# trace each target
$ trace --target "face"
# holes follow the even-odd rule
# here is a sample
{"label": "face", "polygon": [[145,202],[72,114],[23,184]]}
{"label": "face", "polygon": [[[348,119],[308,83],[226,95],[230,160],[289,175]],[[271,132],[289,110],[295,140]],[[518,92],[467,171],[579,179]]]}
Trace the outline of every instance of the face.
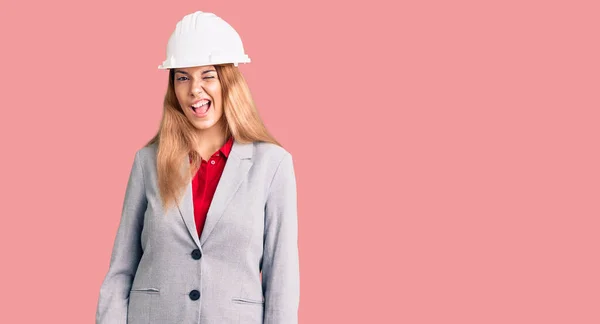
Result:
{"label": "face", "polygon": [[222,93],[221,84],[218,75],[214,66],[199,66],[201,67],[179,68],[175,69],[174,82],[174,87],[177,99],[185,114],[189,121],[199,130],[207,130],[220,123],[223,115],[222,100]]}

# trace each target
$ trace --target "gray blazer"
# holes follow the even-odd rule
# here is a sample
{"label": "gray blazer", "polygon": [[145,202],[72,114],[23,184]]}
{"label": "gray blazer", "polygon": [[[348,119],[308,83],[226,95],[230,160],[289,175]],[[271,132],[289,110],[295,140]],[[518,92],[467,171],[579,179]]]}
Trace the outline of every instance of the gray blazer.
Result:
{"label": "gray blazer", "polygon": [[96,317],[96,324],[294,324],[298,322],[299,295],[299,268],[296,181],[291,154],[279,146],[257,142],[243,145],[235,140],[214,196],[201,237],[197,235],[194,217],[191,181],[188,185],[181,203],[165,211],[160,203],[156,170],[156,144],[141,149],[136,152],[126,190],[122,212],[112,251],[109,268],[100,288]]}

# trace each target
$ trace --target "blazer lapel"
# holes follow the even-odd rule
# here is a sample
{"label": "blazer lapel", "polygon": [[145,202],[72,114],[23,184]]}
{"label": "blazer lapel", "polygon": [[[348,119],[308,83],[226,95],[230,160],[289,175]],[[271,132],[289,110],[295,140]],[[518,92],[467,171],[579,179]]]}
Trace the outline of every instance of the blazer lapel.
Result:
{"label": "blazer lapel", "polygon": [[179,211],[188,230],[194,241],[197,246],[200,247],[200,243],[196,227],[195,221],[193,204],[192,185],[190,181],[186,187],[183,198],[181,202],[178,206]]}
{"label": "blazer lapel", "polygon": [[241,184],[245,181],[247,173],[252,165],[253,143],[241,143],[234,141],[229,157],[227,159],[223,172],[219,181],[212,201],[209,208],[205,224],[200,237],[200,245],[204,244],[223,215],[225,209]]}
{"label": "blazer lapel", "polygon": [[222,216],[229,202],[245,178],[252,164],[253,143],[241,143],[234,139],[231,151],[218,184],[212,201],[210,205],[204,227],[200,239],[198,236],[195,222],[192,187],[191,180],[187,185],[181,202],[178,206],[179,211],[189,233],[198,247],[205,243],[214,228]]}

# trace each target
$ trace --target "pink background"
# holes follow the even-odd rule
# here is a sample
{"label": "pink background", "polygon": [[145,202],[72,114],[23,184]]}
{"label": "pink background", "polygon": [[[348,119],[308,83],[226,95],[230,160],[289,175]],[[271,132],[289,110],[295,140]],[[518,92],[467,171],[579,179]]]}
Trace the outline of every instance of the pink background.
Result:
{"label": "pink background", "polygon": [[107,268],[133,154],[157,131],[168,72],[156,70],[165,55],[166,42],[179,18],[196,10],[212,11],[236,27],[253,62],[242,67],[267,126],[295,157],[298,180],[301,264],[300,323],[600,323],[600,195],[599,114],[600,103],[599,24],[597,1],[564,1],[423,1],[399,2],[265,1],[19,1],[3,2],[0,8],[2,112],[0,134],[2,145],[1,307],[0,323],[93,323],[99,287]]}

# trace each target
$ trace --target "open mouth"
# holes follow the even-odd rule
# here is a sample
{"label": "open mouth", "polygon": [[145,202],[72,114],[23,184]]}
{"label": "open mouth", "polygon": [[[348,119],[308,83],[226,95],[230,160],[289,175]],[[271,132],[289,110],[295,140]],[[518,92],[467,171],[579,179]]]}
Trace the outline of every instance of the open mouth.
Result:
{"label": "open mouth", "polygon": [[194,113],[197,115],[204,115],[207,113],[211,106],[211,101],[209,100],[203,100],[189,107],[194,111]]}

